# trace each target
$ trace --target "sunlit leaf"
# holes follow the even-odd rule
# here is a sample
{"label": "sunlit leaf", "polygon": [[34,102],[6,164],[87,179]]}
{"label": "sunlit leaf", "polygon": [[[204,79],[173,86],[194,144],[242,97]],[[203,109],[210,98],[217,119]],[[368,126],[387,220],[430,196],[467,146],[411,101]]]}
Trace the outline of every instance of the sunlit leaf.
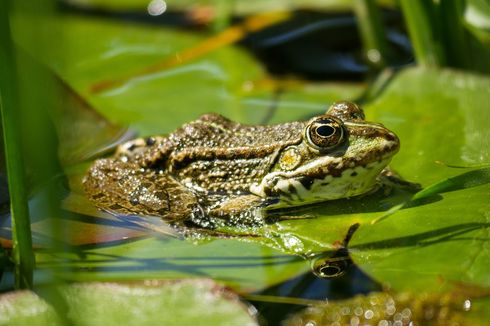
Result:
{"label": "sunlit leaf", "polygon": [[[90,107],[86,101],[77,94],[67,85],[58,79],[58,85],[63,98],[58,110],[53,109],[54,122],[60,142],[59,143],[58,154],[63,165],[73,165],[101,155],[108,151],[113,150],[115,146],[134,137],[134,133],[126,127],[121,127],[111,123],[91,107]],[[91,138],[86,136],[91,134]]]}
{"label": "sunlit leaf", "polygon": [[54,308],[52,307],[33,293],[29,291],[18,291],[0,295],[0,325],[27,325],[31,324],[42,325],[62,325],[60,318],[57,315]]}
{"label": "sunlit leaf", "polygon": [[[249,54],[235,47],[226,47],[186,64],[131,79],[122,85],[109,91],[94,94],[89,90],[97,81],[120,78],[170,57],[182,50],[191,48],[206,38],[175,30],[160,28],[160,29],[80,18],[75,16],[46,22],[42,26],[47,42],[54,42],[54,31],[62,30],[65,36],[62,45],[47,45],[47,50],[36,53],[37,49],[29,49],[29,30],[24,30],[21,18],[17,20],[16,38],[19,44],[41,59],[89,103],[112,122],[121,125],[129,125],[143,135],[168,133],[184,123],[196,118],[204,113],[215,112],[241,122],[256,123],[262,122],[272,108],[284,109],[273,121],[284,121],[306,117],[324,110],[329,103],[341,99],[352,99],[359,96],[364,87],[347,83],[344,87],[328,84],[323,88],[302,83],[277,84],[269,79],[264,70]],[[275,95],[280,88],[280,96]]]}
{"label": "sunlit leaf", "polygon": [[[131,324],[160,325],[164,324],[175,325],[179,324],[186,325],[254,325],[258,323],[248,310],[247,306],[239,301],[237,296],[213,282],[208,280],[170,282],[148,281],[141,283],[124,284],[110,283],[94,283],[74,284],[60,288],[60,292],[66,303],[67,309],[62,311],[71,325],[118,325]],[[28,324],[43,325],[65,325],[52,306],[32,292],[24,291],[19,291],[0,295],[0,325],[24,325]]]}
{"label": "sunlit leaf", "polygon": [[488,233],[490,213],[490,186],[487,167],[463,169],[451,166],[486,166],[490,161],[490,108],[488,100],[490,80],[480,76],[451,71],[426,71],[412,68],[400,74],[377,101],[368,107],[371,116],[390,125],[400,137],[402,144],[401,151],[393,160],[393,167],[404,176],[427,187],[402,209],[377,224],[363,224],[355,234],[351,245],[352,255],[356,263],[369,274],[384,284],[398,290],[418,290],[431,291],[451,288],[457,283],[466,283],[486,287],[490,286],[487,268],[490,264],[490,248],[488,244]]}
{"label": "sunlit leaf", "polygon": [[215,35],[213,35],[199,43],[189,48],[180,51],[169,57],[145,67],[140,70],[118,78],[98,81],[91,86],[91,92],[96,93],[110,90],[123,85],[132,79],[154,74],[163,71],[190,63],[203,57],[210,53],[226,46],[237,42],[243,39],[248,33],[260,30],[285,20],[290,16],[288,12],[282,12],[278,13],[264,14],[251,17],[240,23],[232,26]]}
{"label": "sunlit leaf", "polygon": [[469,0],[464,14],[466,22],[469,26],[470,30],[479,36],[484,41],[488,44],[490,40],[490,4],[483,0]]}

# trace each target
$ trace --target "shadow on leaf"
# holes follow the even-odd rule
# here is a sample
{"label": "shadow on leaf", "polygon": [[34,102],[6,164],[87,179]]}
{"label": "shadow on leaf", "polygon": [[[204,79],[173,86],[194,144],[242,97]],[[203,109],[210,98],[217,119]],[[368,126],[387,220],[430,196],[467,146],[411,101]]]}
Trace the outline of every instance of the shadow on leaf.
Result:
{"label": "shadow on leaf", "polygon": [[[369,249],[379,249],[400,247],[427,246],[442,242],[467,240],[465,238],[460,238],[460,236],[479,229],[490,227],[490,223],[465,223],[437,229],[412,235],[394,238],[368,243],[352,246],[349,248],[352,249],[364,250]],[[482,238],[476,239],[472,237],[468,240],[473,240],[488,241],[490,238]]]}

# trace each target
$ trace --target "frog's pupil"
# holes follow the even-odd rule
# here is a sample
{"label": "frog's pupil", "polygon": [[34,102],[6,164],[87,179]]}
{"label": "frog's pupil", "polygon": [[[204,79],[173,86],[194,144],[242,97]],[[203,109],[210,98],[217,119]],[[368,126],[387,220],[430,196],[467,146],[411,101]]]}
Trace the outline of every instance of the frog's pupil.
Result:
{"label": "frog's pupil", "polygon": [[332,127],[328,125],[322,125],[316,129],[316,132],[319,136],[324,137],[328,137],[332,136],[335,132],[335,128]]}

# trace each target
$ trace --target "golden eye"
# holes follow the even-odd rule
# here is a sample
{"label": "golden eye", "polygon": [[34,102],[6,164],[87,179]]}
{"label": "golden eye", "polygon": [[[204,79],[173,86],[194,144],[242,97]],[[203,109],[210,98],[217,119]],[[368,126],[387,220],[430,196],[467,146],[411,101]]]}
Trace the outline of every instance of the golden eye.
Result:
{"label": "golden eye", "polygon": [[305,134],[308,144],[319,151],[323,151],[331,149],[343,143],[344,139],[344,130],[343,123],[337,118],[328,115],[324,115],[313,119],[308,125],[305,130]]}

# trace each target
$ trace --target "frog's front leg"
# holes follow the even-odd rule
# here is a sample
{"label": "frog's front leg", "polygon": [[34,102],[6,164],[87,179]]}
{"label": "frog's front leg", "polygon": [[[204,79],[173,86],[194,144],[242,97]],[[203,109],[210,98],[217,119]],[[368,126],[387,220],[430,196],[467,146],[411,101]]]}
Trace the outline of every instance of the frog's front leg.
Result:
{"label": "frog's front leg", "polygon": [[[273,208],[279,202],[279,198],[273,197],[262,198],[262,197],[251,194],[229,198],[212,206],[206,213],[201,213],[199,219],[191,219],[194,223],[207,228],[218,228],[224,226],[253,227],[258,227],[268,223],[272,223],[285,220],[302,220],[311,218],[311,216],[303,214],[297,215],[285,214],[288,212],[283,208]],[[286,210],[291,211],[290,207]]]}
{"label": "frog's front leg", "polygon": [[245,195],[228,198],[223,201],[219,201],[208,208],[207,212],[203,212],[198,218],[192,218],[193,222],[199,225],[206,225],[208,228],[211,224],[215,228],[225,226],[237,226],[256,227],[264,224],[266,216],[265,207],[269,206],[274,199],[265,199],[255,195]]}

